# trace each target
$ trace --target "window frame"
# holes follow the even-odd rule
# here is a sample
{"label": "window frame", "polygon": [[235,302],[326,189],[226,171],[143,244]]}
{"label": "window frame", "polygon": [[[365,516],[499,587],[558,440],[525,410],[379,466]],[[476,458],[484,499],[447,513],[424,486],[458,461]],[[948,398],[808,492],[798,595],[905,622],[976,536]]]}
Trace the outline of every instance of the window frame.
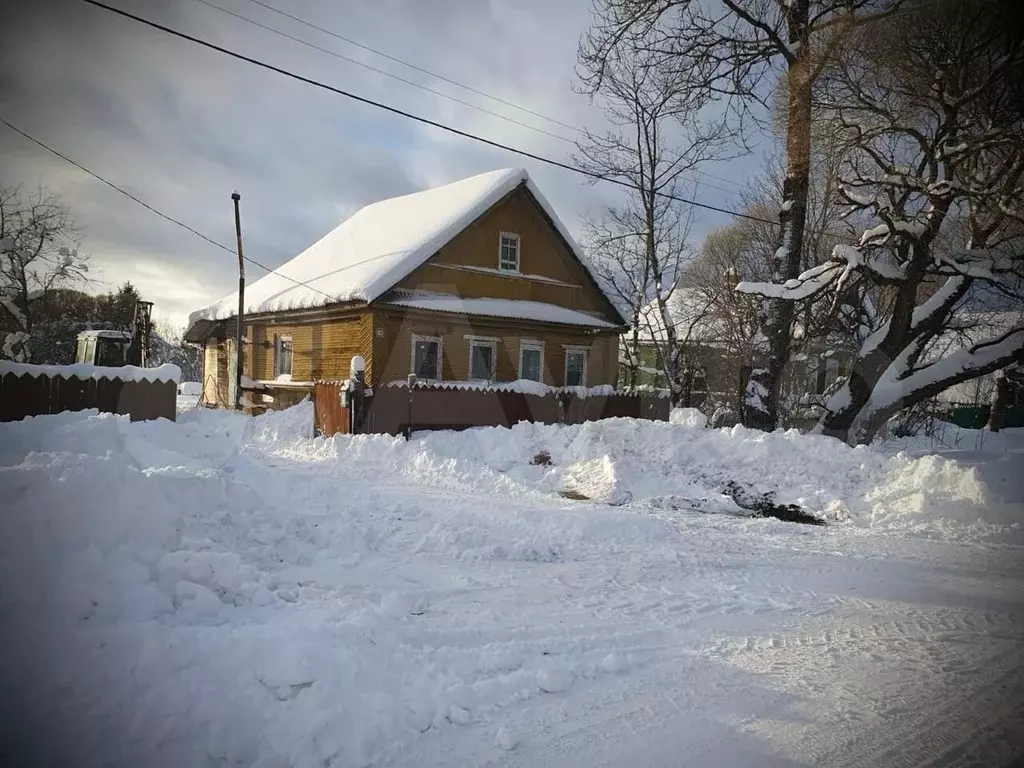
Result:
{"label": "window frame", "polygon": [[[411,336],[410,363],[409,372],[417,375],[418,380],[427,381],[443,381],[443,337],[412,333]],[[420,379],[416,367],[416,344],[419,342],[433,342],[437,344],[436,374],[436,378],[426,379]]]}
{"label": "window frame", "polygon": [[[502,272],[520,273],[521,257],[521,238],[519,234],[502,230],[499,234],[498,263],[498,269]],[[515,243],[515,264],[514,268],[508,267],[504,265],[504,248],[506,239]]]}
{"label": "window frame", "polygon": [[[294,343],[292,334],[274,334],[274,380],[279,379],[283,376],[292,376],[294,368]],[[285,372],[281,370],[281,354],[285,341],[289,346],[289,370]]]}
{"label": "window frame", "polygon": [[[483,381],[492,382],[496,380],[497,358],[497,340],[478,337],[471,337],[468,339],[469,349],[469,353],[467,371],[468,380],[473,381]],[[490,375],[487,379],[475,378],[473,375],[473,351],[475,346],[485,347],[491,349],[491,368]]]}
{"label": "window frame", "polygon": [[518,379],[524,379],[523,372],[523,364],[524,352],[528,350],[537,351],[540,357],[538,373],[539,377],[536,381],[540,383],[544,383],[544,342],[533,340],[520,340],[518,368],[517,375]]}
{"label": "window frame", "polygon": [[[589,349],[586,347],[570,346],[566,346],[564,350],[563,373],[563,386],[572,386],[587,387],[587,381]],[[574,385],[568,385],[569,356],[575,354],[582,355],[583,361],[581,373],[581,383]]]}

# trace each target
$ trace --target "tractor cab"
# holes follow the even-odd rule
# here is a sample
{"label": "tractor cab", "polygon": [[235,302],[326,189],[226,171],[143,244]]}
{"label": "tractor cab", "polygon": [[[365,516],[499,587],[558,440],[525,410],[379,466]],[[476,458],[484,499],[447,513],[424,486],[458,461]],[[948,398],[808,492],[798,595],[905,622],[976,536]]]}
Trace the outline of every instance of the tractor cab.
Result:
{"label": "tractor cab", "polygon": [[85,363],[101,366],[118,367],[127,365],[129,358],[129,350],[132,340],[132,334],[126,331],[106,330],[92,330],[78,333],[75,363]]}

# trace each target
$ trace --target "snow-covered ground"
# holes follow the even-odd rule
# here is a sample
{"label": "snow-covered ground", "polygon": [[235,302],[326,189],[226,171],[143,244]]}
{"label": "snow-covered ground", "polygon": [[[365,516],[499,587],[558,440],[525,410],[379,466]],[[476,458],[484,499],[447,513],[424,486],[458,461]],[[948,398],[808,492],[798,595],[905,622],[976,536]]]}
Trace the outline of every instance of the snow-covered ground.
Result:
{"label": "snow-covered ground", "polygon": [[[689,413],[665,424],[616,419],[569,427],[529,425],[417,436],[410,442],[381,435],[310,439],[311,411],[308,404],[255,418],[204,409],[184,410],[176,421],[134,423],[112,415],[69,413],[0,425],[0,680],[0,764],[102,766],[579,766],[775,765],[779,766],[1002,765],[1022,750],[1024,710],[1023,434],[1008,431],[952,461],[935,455],[913,456],[894,447],[850,449],[826,438],[705,429]],[[728,485],[801,505],[831,523],[821,528],[748,517],[724,491]],[[530,463],[545,451],[551,463]]]}

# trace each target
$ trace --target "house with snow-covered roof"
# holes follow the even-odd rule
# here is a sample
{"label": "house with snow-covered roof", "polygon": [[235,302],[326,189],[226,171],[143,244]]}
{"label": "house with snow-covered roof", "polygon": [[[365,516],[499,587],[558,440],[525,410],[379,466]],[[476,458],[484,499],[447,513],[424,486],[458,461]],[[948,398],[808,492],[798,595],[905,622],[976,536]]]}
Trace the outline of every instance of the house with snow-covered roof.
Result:
{"label": "house with snow-covered roof", "polygon": [[[753,338],[757,328],[751,297],[731,291],[739,276],[726,274],[723,278],[723,290],[717,291],[678,284],[666,300],[666,315],[681,349],[680,379],[683,390],[679,395],[679,405],[703,408],[710,397],[712,406],[724,406],[738,412],[741,408],[750,371]],[[788,362],[782,382],[783,394],[791,401],[815,401],[835,387],[837,381],[849,374],[853,354],[839,338],[811,338]],[[655,299],[640,308],[635,351],[631,354],[637,363],[636,385],[663,388],[668,386],[663,368],[662,355],[666,350],[668,336],[665,320]],[[629,346],[633,343],[631,331],[624,333],[620,343],[621,380],[626,384],[631,376]],[[804,326],[798,318],[795,329],[796,338],[804,338]]]}
{"label": "house with snow-covered roof", "polygon": [[[617,377],[618,337],[626,323],[595,278],[592,266],[524,169],[503,169],[365,206],[287,263],[245,287],[242,354],[244,377],[283,405],[308,392],[316,379],[347,379],[352,357],[364,357],[368,385],[377,386],[415,374],[422,381],[509,381],[527,379],[558,387],[614,384]],[[191,314],[185,340],[205,345],[203,403],[226,406],[234,402],[235,339],[238,297],[236,293]]]}

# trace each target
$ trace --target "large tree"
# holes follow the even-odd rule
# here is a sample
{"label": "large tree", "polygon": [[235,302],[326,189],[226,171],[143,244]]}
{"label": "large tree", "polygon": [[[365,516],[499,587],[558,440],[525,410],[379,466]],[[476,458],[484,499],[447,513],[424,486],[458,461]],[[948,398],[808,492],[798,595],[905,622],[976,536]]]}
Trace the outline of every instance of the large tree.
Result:
{"label": "large tree", "polygon": [[[773,279],[778,283],[798,276],[803,247],[811,157],[811,94],[817,77],[849,30],[889,13],[901,0],[594,0],[594,24],[579,53],[593,74],[591,88],[598,88],[619,50],[630,49],[652,53],[658,66],[679,80],[681,90],[690,95],[724,100],[728,112],[740,121],[736,137],[742,136],[742,122],[755,114],[758,106],[767,108],[771,87],[780,75],[785,88],[786,169],[773,264]],[[756,342],[757,358],[751,372],[744,417],[747,424],[771,430],[777,423],[777,404],[781,375],[788,355],[794,320],[794,306],[789,302],[770,300]]]}
{"label": "large tree", "polygon": [[[953,385],[1024,360],[1024,325],[1018,322],[986,334],[978,332],[976,319],[996,295],[1020,304],[1024,262],[1024,126],[1020,99],[1024,70],[1024,48],[1005,4],[978,0],[912,0],[883,26],[851,32],[822,74],[819,110],[847,143],[846,164],[841,176],[841,196],[864,227],[857,246],[836,245],[829,261],[785,282],[741,285],[739,289],[791,302],[830,292],[833,304],[854,304],[853,286],[874,293],[876,313],[859,328],[862,342],[849,382],[831,398],[819,429],[851,443],[867,442],[890,416]],[[966,321],[975,329],[964,344],[950,347],[948,340]]]}
{"label": "large tree", "polygon": [[4,331],[0,346],[0,356],[25,362],[32,360],[32,340],[34,329],[33,298],[57,288],[74,286],[86,282],[89,263],[88,258],[80,252],[77,229],[71,212],[58,196],[44,189],[28,192],[20,187],[0,187],[0,330]]}

